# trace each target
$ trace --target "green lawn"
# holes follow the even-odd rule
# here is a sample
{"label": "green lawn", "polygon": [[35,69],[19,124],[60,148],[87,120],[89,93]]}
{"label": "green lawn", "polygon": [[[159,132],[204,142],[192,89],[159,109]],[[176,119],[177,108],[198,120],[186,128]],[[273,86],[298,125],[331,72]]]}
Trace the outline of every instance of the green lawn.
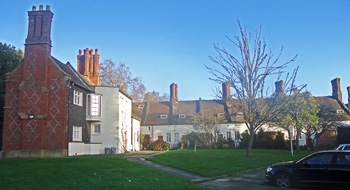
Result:
{"label": "green lawn", "polygon": [[297,160],[313,152],[308,151],[301,151],[301,154],[295,154],[292,159],[290,151],[278,150],[272,150],[256,149],[252,150],[250,158],[245,156],[247,150],[243,149],[230,149],[208,150],[197,150],[197,152],[187,149],[185,150],[179,150],[167,152],[148,159],[148,160],[156,162],[189,171],[190,172],[209,177],[215,177],[225,175],[231,175],[254,169],[266,167],[274,163],[286,161]]}
{"label": "green lawn", "polygon": [[0,189],[165,189],[206,189],[201,187],[190,184],[190,180],[185,179],[144,165],[134,162],[129,161],[123,158],[99,157],[95,157],[83,158],[78,158],[37,159],[0,159]]}

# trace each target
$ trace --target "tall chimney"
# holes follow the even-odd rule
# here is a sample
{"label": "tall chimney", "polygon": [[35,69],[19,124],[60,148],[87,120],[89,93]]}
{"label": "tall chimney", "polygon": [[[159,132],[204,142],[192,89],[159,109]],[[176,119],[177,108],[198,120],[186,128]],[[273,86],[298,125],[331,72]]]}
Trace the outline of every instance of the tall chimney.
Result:
{"label": "tall chimney", "polygon": [[173,83],[170,85],[170,100],[173,106],[176,102],[178,102],[178,89],[177,84]]}
{"label": "tall chimney", "polygon": [[342,103],[342,94],[340,88],[340,78],[336,78],[331,81],[332,87],[332,96],[337,99],[341,101]]}
{"label": "tall chimney", "polygon": [[276,94],[279,94],[284,93],[284,81],[282,80],[275,82]]}
{"label": "tall chimney", "polygon": [[91,81],[95,86],[99,86],[100,84],[99,71],[99,58],[98,51],[99,50],[95,49],[95,54],[93,54],[93,49],[86,48],[85,50],[84,48],[84,55],[81,54],[81,50],[79,50],[79,54],[77,56],[77,71],[82,75],[84,75],[90,79]]}
{"label": "tall chimney", "polygon": [[31,11],[28,11],[28,17],[29,21],[28,26],[28,32],[27,37],[25,41],[25,52],[30,52],[30,50],[28,49],[35,48],[36,50],[41,49],[37,52],[40,52],[46,55],[50,55],[51,53],[51,24],[53,16],[53,14],[50,10],[50,6],[46,6],[46,10],[43,10],[43,6],[41,4],[38,11],[35,6],[33,6]]}
{"label": "tall chimney", "polygon": [[226,83],[222,83],[222,98],[223,100],[227,100],[231,98],[230,91],[230,83],[228,82],[224,82]]}

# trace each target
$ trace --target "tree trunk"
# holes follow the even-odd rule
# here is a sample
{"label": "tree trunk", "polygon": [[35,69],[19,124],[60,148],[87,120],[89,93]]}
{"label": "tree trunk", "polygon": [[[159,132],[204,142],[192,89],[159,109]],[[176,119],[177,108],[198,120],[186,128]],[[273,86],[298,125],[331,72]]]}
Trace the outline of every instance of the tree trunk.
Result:
{"label": "tree trunk", "polygon": [[253,132],[251,130],[250,132],[248,145],[246,155],[246,157],[249,157],[251,152],[252,147],[255,133],[254,134],[254,129]]}
{"label": "tree trunk", "polygon": [[296,146],[297,154],[301,153],[300,152],[300,148],[299,141],[301,133],[301,129],[299,128],[297,128],[296,139]]}

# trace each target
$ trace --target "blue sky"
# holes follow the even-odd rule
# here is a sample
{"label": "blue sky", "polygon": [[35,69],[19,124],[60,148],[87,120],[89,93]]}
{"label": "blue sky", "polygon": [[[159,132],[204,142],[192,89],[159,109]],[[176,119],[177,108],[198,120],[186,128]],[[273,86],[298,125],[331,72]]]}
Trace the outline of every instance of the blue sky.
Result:
{"label": "blue sky", "polygon": [[[24,42],[27,34],[28,20],[27,13],[33,5],[50,5],[54,16],[52,26],[52,55],[63,62],[70,62],[75,66],[78,50],[88,48],[99,49],[100,63],[106,59],[111,59],[117,62],[124,62],[129,66],[133,77],[141,76],[146,86],[149,91],[155,90],[161,93],[169,93],[169,85],[174,82],[178,84],[179,100],[214,99],[213,89],[219,85],[209,79],[210,75],[204,65],[213,65],[208,56],[217,56],[212,43],[217,43],[236,54],[237,49],[226,39],[225,35],[232,37],[239,34],[236,18],[239,18],[243,26],[253,33],[258,26],[262,23],[262,33],[269,48],[277,54],[283,44],[284,50],[280,61],[285,61],[298,54],[297,60],[290,65],[290,72],[294,67],[300,66],[297,78],[297,84],[307,84],[307,88],[314,96],[324,96],[331,95],[331,80],[337,77],[341,78],[341,84],[344,102],[347,103],[347,96],[346,87],[350,85],[350,15],[350,1],[333,0],[329,1],[300,0],[286,1],[277,0],[267,1],[246,1],[212,0],[192,1],[188,0],[168,1],[161,0],[133,1],[95,1],[83,0],[71,1],[65,0],[47,1],[4,0],[1,3],[2,10],[0,14],[0,41],[10,44],[24,50]],[[269,85],[273,88],[274,76]]]}

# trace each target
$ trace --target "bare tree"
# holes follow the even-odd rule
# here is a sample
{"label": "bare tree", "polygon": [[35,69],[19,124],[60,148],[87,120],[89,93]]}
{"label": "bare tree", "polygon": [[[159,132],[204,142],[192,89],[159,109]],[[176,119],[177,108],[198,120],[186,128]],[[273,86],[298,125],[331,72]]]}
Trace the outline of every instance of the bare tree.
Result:
{"label": "bare tree", "polygon": [[163,93],[163,95],[160,95],[159,92],[155,91],[151,91],[153,92],[147,92],[144,96],[144,101],[151,102],[169,101],[170,98],[168,94],[167,93]]}
{"label": "bare tree", "polygon": [[191,118],[191,124],[193,124],[193,127],[198,127],[200,130],[200,136],[199,134],[200,141],[199,143],[203,145],[203,146],[207,148],[211,148],[213,144],[217,143],[220,131],[220,124],[225,123],[225,118],[223,117],[219,117],[209,110],[207,110],[200,113],[192,115]]}
{"label": "bare tree", "polygon": [[[214,48],[218,55],[215,57],[210,57],[210,60],[214,63],[216,67],[206,67],[213,76],[211,79],[219,83],[228,82],[233,90],[233,98],[237,99],[239,103],[237,104],[231,104],[243,113],[246,125],[250,136],[246,156],[250,155],[255,133],[265,124],[271,121],[277,116],[279,112],[285,108],[286,104],[281,101],[278,95],[274,93],[269,94],[265,84],[267,78],[274,75],[280,77],[288,65],[296,59],[297,55],[296,55],[290,60],[281,64],[278,63],[278,62],[283,50],[283,46],[275,59],[272,52],[267,53],[265,41],[261,39],[261,26],[256,31],[255,41],[251,45],[251,35],[247,33],[245,28],[242,27],[239,21],[237,21],[240,31],[240,35],[233,38],[226,37],[231,42],[238,48],[241,57],[236,57],[225,49],[214,43]],[[293,87],[297,70],[295,70],[290,77],[288,74],[286,77],[286,85],[290,84]],[[292,88],[286,88],[287,92]],[[253,47],[252,52],[250,47]]]}
{"label": "bare tree", "polygon": [[113,61],[108,59],[101,63],[99,69],[100,67],[100,81],[102,85],[109,86],[116,86],[123,87],[125,88],[127,93],[132,97],[134,101],[138,102],[139,101],[143,101],[145,96],[146,88],[143,81],[141,77],[138,77],[132,78],[131,73],[129,67],[125,65],[127,64],[121,62],[117,64]]}

